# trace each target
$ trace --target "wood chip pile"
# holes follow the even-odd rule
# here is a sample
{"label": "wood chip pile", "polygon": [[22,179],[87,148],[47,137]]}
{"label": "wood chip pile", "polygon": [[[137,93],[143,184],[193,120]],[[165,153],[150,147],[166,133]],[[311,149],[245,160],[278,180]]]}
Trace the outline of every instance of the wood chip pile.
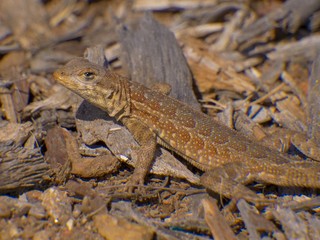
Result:
{"label": "wood chip pile", "polygon": [[271,186],[255,183],[249,188],[275,201],[271,204],[253,205],[243,200],[234,201],[210,194],[198,183],[201,172],[164,148],[159,148],[152,168],[143,191],[131,193],[124,192],[126,182],[138,160],[136,153],[138,146],[129,131],[117,122],[53,80],[52,71],[75,57],[85,57],[96,63],[103,63],[106,57],[110,69],[150,87],[162,82],[171,85],[170,95],[206,113],[220,122],[277,151],[287,152],[295,159],[320,159],[320,56],[320,0],[263,0],[259,1],[241,0],[110,0],[106,1],[64,0],[0,0],[0,239],[213,239],[320,239],[320,190]]}

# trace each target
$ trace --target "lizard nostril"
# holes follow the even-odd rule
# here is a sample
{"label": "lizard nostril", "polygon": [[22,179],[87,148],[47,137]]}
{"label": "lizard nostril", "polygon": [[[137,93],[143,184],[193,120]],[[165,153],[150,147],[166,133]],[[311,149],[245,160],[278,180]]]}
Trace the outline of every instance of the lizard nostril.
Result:
{"label": "lizard nostril", "polygon": [[64,77],[65,76],[65,72],[64,71],[56,70],[53,74],[54,77],[57,81],[60,77]]}

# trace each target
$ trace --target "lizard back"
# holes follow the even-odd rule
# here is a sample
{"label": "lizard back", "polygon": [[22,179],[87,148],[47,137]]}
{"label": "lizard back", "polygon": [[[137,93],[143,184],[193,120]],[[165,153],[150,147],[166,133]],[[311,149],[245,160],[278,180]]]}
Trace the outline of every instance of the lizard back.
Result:
{"label": "lizard back", "polygon": [[[156,143],[160,144],[175,152],[183,157],[196,167],[209,173],[202,178],[203,184],[214,191],[230,197],[236,194],[238,183],[245,184],[254,180],[258,180],[284,186],[292,186],[320,187],[319,165],[310,161],[297,161],[289,159],[286,155],[269,149],[250,140],[243,135],[217,122],[207,115],[190,107],[184,103],[158,92],[145,87],[138,83],[130,81],[96,64],[91,63],[84,59],[75,59],[54,72],[54,78],[59,82],[118,120],[122,121],[140,143],[139,160],[132,178],[133,183],[142,184],[152,162],[154,154]],[[211,184],[212,178],[216,182],[221,182],[224,186]],[[225,188],[227,181],[230,188]]]}
{"label": "lizard back", "polygon": [[218,123],[207,115],[194,109],[175,99],[156,91],[151,90],[136,82],[130,82],[131,117],[136,118],[153,130],[156,134],[158,143],[172,150],[180,155],[202,170],[212,169],[216,167],[230,162],[265,159],[272,160],[276,163],[282,163],[289,162],[279,153],[275,153],[264,146],[258,145],[236,131]]}
{"label": "lizard back", "polygon": [[291,162],[285,155],[253,142],[240,133],[225,126],[212,119],[211,117],[173,98],[163,94],[158,91],[154,91],[136,82],[130,81],[126,78],[116,74],[111,71],[90,62],[84,59],[74,59],[60,69],[55,71],[54,75],[55,79],[90,102],[103,110],[107,111],[109,115],[119,120],[124,120],[124,118],[135,119],[142,124],[155,133],[158,143],[177,153],[200,169],[206,171],[229,163],[240,162],[245,162],[249,165],[256,165],[260,169],[268,169],[269,164],[285,164]]}

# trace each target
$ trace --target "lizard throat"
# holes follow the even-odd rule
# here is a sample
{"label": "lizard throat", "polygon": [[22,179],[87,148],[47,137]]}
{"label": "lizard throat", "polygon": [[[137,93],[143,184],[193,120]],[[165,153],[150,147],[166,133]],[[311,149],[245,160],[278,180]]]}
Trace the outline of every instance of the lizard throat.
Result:
{"label": "lizard throat", "polygon": [[123,81],[120,79],[118,79],[118,83],[114,86],[118,86],[117,87],[113,93],[111,99],[105,99],[106,103],[107,102],[104,106],[105,109],[111,117],[115,117],[118,121],[119,120],[124,117],[129,116],[131,111],[130,98],[130,91],[128,82]]}

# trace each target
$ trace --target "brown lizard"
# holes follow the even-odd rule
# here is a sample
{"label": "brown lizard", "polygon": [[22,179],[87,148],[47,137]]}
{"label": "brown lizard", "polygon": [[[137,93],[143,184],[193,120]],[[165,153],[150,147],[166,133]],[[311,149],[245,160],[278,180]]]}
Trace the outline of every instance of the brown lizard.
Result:
{"label": "brown lizard", "polygon": [[85,59],[79,58],[73,60],[54,72],[54,77],[58,82],[76,93],[94,105],[105,111],[111,116],[122,122],[129,130],[140,145],[139,156],[139,162],[130,180],[130,184],[144,184],[144,180],[152,164],[157,143],[173,151],[188,161],[193,165],[205,172],[201,178],[201,182],[206,188],[230,198],[244,198],[253,202],[258,196],[244,185],[254,181],[260,181],[281,186],[296,186],[316,188],[320,188],[320,164],[310,161],[296,161],[289,159],[286,155],[271,150],[250,140],[242,134],[219,123],[203,113],[195,110],[184,103],[161,93],[150,89],[136,82],[131,81]]}

